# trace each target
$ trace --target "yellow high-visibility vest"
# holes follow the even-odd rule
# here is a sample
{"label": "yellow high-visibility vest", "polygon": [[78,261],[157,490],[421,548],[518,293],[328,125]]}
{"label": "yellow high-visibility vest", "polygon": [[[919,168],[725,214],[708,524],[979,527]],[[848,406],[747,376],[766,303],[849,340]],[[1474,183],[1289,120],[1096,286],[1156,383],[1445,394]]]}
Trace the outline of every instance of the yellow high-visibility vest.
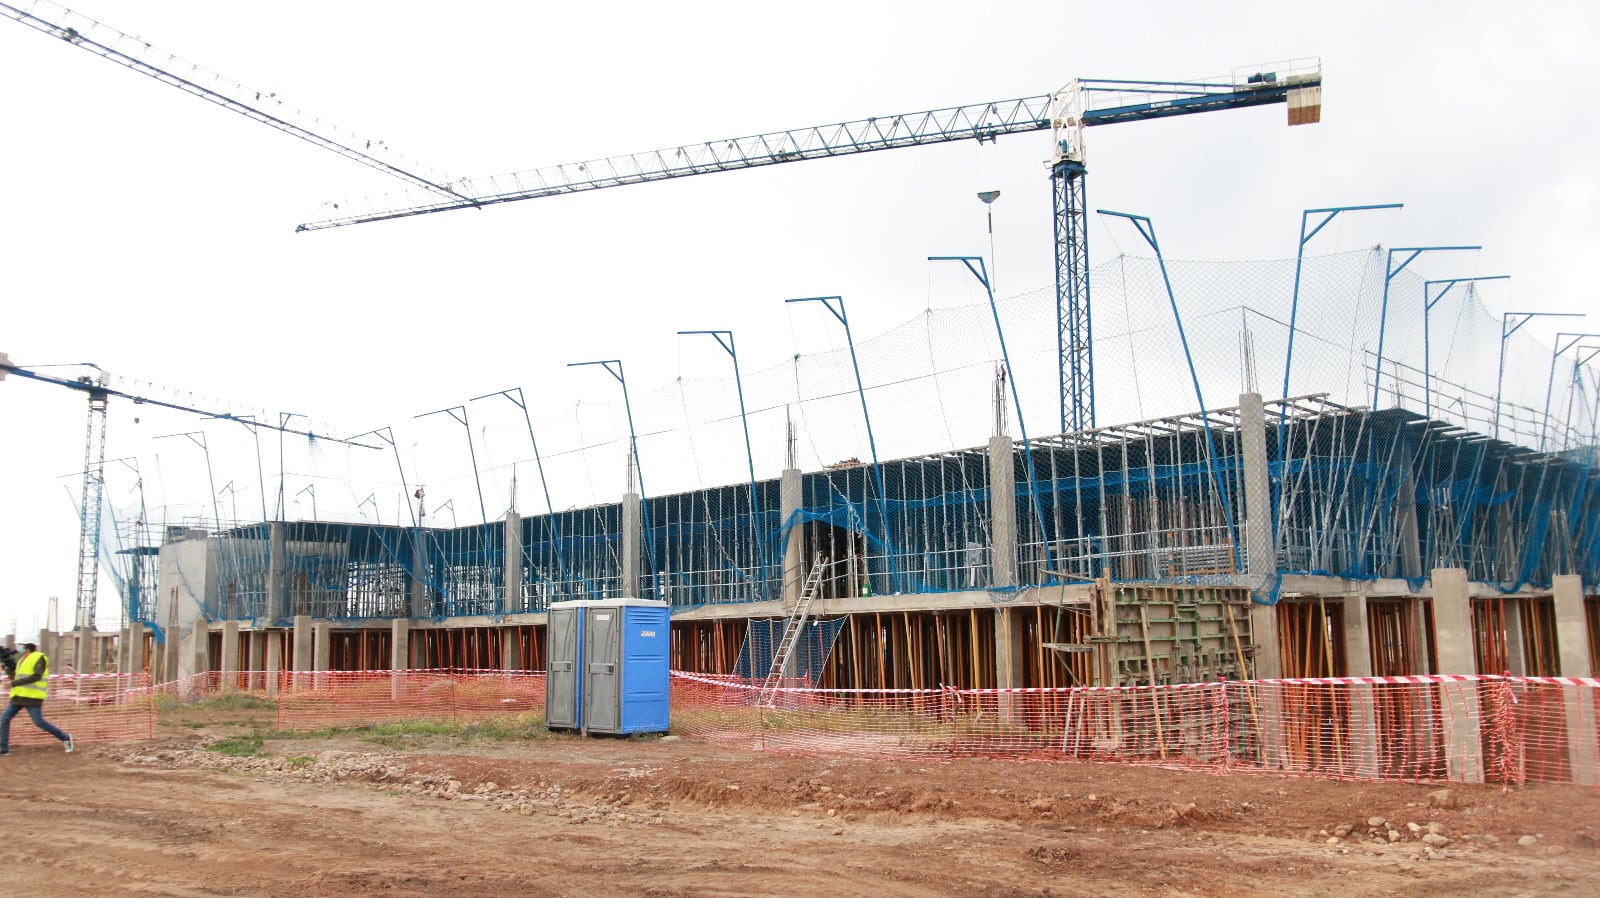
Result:
{"label": "yellow high-visibility vest", "polygon": [[[37,681],[26,685],[12,687],[10,693],[12,697],[25,698],[42,700],[46,699],[48,672]],[[40,652],[34,651],[25,656],[16,668],[16,677],[21,678],[31,675],[43,662],[48,670],[46,655]]]}

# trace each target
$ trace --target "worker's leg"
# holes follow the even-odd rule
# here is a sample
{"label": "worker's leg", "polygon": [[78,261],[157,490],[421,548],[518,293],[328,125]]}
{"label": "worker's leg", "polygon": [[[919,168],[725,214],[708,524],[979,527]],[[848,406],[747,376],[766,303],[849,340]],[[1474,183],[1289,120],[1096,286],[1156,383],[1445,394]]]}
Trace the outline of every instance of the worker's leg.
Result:
{"label": "worker's leg", "polygon": [[64,742],[68,740],[68,735],[43,717],[41,708],[37,706],[28,706],[27,710],[31,719],[35,726],[53,736],[58,740]]}
{"label": "worker's leg", "polygon": [[9,702],[3,713],[0,713],[0,752],[9,751],[9,733],[12,719],[19,710],[19,706]]}

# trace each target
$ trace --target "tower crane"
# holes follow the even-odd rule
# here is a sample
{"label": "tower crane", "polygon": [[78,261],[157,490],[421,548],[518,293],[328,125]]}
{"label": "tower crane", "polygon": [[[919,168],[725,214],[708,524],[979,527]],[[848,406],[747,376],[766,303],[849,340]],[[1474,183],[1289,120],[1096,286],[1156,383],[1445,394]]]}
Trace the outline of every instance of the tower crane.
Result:
{"label": "tower crane", "polygon": [[96,617],[99,570],[100,527],[103,504],[107,411],[110,397],[128,399],[136,404],[150,405],[212,418],[235,421],[250,427],[306,436],[363,448],[378,447],[259,421],[250,416],[238,416],[225,412],[215,412],[121,391],[111,387],[109,374],[92,363],[82,365],[97,372],[93,377],[87,375],[74,379],[57,377],[12,364],[7,354],[0,351],[0,382],[9,374],[86,393],[89,410],[85,443],[77,581],[75,627],[93,627]]}
{"label": "tower crane", "polygon": [[1231,76],[1194,81],[1075,79],[1054,93],[689,144],[490,177],[461,179],[454,184],[466,197],[434,197],[409,206],[342,212],[336,217],[300,224],[296,231],[309,231],[697,175],[814,159],[970,139],[989,142],[1003,135],[1050,130],[1055,148],[1049,166],[1053,197],[1061,433],[1095,427],[1083,131],[1090,127],[1286,102],[1289,126],[1320,121],[1322,73],[1319,59],[1308,60],[1236,69]]}

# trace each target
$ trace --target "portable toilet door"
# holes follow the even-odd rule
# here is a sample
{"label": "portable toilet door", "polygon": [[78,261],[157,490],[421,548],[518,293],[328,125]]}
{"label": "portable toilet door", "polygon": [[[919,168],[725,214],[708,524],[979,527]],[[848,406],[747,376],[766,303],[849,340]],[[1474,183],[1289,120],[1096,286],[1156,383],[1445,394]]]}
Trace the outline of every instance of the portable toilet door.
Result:
{"label": "portable toilet door", "polygon": [[584,733],[626,734],[668,731],[670,720],[670,612],[666,603],[653,600],[623,599],[592,603],[586,610],[582,630],[582,727]]}
{"label": "portable toilet door", "polygon": [[564,608],[554,603],[548,613],[547,628],[546,728],[577,728],[582,724],[581,713],[579,672],[583,610],[581,606]]}
{"label": "portable toilet door", "polygon": [[601,732],[619,733],[621,725],[622,666],[621,657],[624,606],[608,605],[588,608],[583,631],[583,712],[582,727],[585,733],[592,729]]}

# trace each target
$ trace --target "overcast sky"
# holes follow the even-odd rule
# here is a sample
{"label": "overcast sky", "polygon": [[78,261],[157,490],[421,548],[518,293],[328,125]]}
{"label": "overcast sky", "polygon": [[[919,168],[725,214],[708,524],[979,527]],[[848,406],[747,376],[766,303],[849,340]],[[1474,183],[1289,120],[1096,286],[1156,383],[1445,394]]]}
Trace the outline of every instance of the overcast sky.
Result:
{"label": "overcast sky", "polygon": [[[482,175],[757,132],[1048,93],[1075,77],[1155,79],[1217,76],[1254,63],[1320,55],[1327,80],[1321,125],[1287,129],[1283,106],[1094,129],[1089,135],[1090,205],[1152,215],[1171,259],[1280,259],[1293,256],[1301,208],[1404,201],[1403,213],[1342,219],[1317,238],[1316,253],[1375,245],[1482,243],[1474,260],[1418,262],[1426,276],[1510,273],[1511,286],[1483,292],[1489,307],[1582,311],[1595,307],[1587,262],[1600,237],[1597,215],[1596,8],[1593,3],[1314,4],[946,3],[668,4],[76,1],[73,9],[457,176]],[[993,259],[999,293],[1010,296],[1052,284],[1047,133],[1007,137],[995,148],[959,143],[696,178],[313,233],[293,232],[325,203],[397,189],[399,182],[12,22],[0,20],[0,259],[0,347],[19,365],[92,362],[187,404],[306,413],[328,432],[357,433],[514,385],[528,390],[532,419],[542,422],[581,400],[613,400],[615,383],[566,362],[621,357],[635,391],[725,369],[714,346],[684,346],[677,329],[732,328],[747,372],[840,342],[813,316],[791,314],[784,297],[843,294],[858,339],[901,323],[925,308],[972,302],[970,288],[930,276],[926,255],[990,252],[978,190],[998,186]],[[71,621],[85,406],[78,393],[12,378],[0,386],[0,630],[36,630],[51,594]],[[146,479],[200,468],[198,447],[156,438],[197,424],[114,406],[107,456],[139,458]],[[234,467],[215,475],[242,507],[277,482]],[[1131,233],[1093,225],[1093,260],[1144,250]],[[256,462],[247,433],[228,434],[206,427],[213,448]],[[1548,339],[1559,321],[1529,325]]]}

